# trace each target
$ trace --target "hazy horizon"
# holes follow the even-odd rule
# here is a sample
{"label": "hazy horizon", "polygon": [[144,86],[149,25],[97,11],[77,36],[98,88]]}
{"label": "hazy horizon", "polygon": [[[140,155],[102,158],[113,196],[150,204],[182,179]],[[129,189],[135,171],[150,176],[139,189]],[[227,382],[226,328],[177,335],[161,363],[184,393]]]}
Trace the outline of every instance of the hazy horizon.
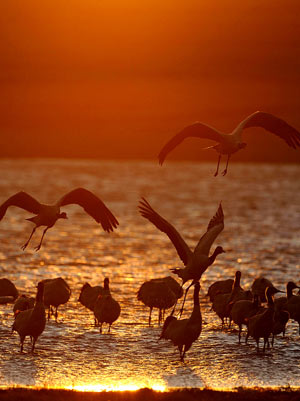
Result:
{"label": "hazy horizon", "polygon": [[[155,158],[164,143],[185,126],[198,120],[213,126],[222,131],[229,132],[245,117],[256,110],[263,110],[278,115],[300,131],[299,99],[300,67],[299,41],[300,29],[298,21],[300,6],[297,0],[226,2],[222,0],[204,3],[194,0],[184,3],[177,1],[146,1],[142,3],[132,0],[125,3],[118,1],[74,1],[71,8],[66,2],[29,0],[25,4],[21,1],[0,2],[0,47],[1,51],[0,80],[1,88],[0,109],[1,157],[67,157],[100,158]],[[232,161],[246,161],[299,162],[300,155],[274,135],[251,129],[244,135],[249,147],[233,156]],[[202,152],[201,148],[209,144],[192,139],[171,154],[170,159],[179,159],[211,161],[216,159],[214,152]]]}

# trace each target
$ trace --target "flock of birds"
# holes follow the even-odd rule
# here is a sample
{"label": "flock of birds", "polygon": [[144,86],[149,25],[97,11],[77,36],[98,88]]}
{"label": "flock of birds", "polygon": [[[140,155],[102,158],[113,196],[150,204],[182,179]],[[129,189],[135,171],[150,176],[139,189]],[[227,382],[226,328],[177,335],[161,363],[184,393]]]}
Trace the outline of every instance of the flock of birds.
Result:
{"label": "flock of birds", "polygon": [[[199,299],[200,281],[203,274],[225,250],[218,245],[210,255],[212,244],[224,228],[224,215],[221,202],[214,216],[210,219],[207,229],[192,252],[176,229],[153,209],[147,200],[142,198],[139,204],[139,211],[142,216],[167,235],[174,246],[184,266],[171,270],[181,281],[181,285],[171,276],[150,280],[142,284],[137,295],[138,299],[150,308],[149,325],[153,308],[159,308],[159,324],[164,321],[160,338],[171,340],[178,348],[182,362],[186,353],[198,338],[202,330],[202,318]],[[245,291],[240,287],[241,272],[237,271],[234,279],[222,280],[215,283],[209,288],[208,295],[212,303],[212,308],[221,319],[223,327],[227,318],[229,326],[233,320],[239,327],[239,343],[243,324],[247,326],[246,343],[250,335],[256,340],[258,352],[260,338],[264,339],[264,351],[271,335],[273,345],[275,335],[284,332],[287,321],[291,318],[298,322],[300,335],[300,296],[292,293],[293,289],[299,288],[294,282],[287,283],[287,296],[274,299],[274,294],[280,291],[268,280],[262,277],[253,283],[252,291]],[[0,207],[0,222],[10,206],[17,206],[35,215],[27,219],[35,225],[22,250],[26,249],[36,229],[41,226],[46,226],[36,251],[41,248],[45,234],[49,228],[53,227],[58,219],[66,219],[68,214],[60,211],[61,207],[73,204],[81,206],[96,222],[101,224],[104,231],[111,232],[119,226],[118,221],[101,199],[87,189],[77,188],[66,194],[53,205],[42,204],[26,192],[18,192],[7,199]],[[283,120],[268,113],[257,112],[250,115],[237,126],[231,134],[224,134],[202,123],[196,123],[185,128],[168,141],[159,154],[159,161],[161,165],[168,154],[187,137],[199,137],[213,140],[218,144],[211,147],[219,153],[218,163],[215,177],[218,173],[221,155],[228,155],[224,176],[227,172],[230,155],[247,146],[241,139],[242,130],[252,127],[261,127],[279,136],[292,148],[300,147],[300,133]],[[39,281],[35,300],[23,295],[16,299],[16,290],[12,296],[16,301],[14,307],[15,319],[11,330],[19,332],[22,353],[25,337],[30,336],[33,353],[36,341],[45,329],[46,321],[46,308],[48,308],[48,320],[53,313],[57,320],[57,308],[69,300],[71,291],[64,278],[55,278]],[[87,283],[82,286],[79,301],[94,313],[95,325],[99,325],[101,333],[103,323],[108,323],[110,332],[111,325],[118,319],[121,309],[119,304],[110,294],[109,279],[105,277],[104,286],[92,287]],[[180,319],[188,291],[194,285],[193,310],[189,318]],[[178,319],[174,315],[178,299],[183,295],[183,287],[188,281]],[[12,294],[3,292],[3,288],[12,288],[12,283],[3,278],[0,282],[0,293],[5,296]],[[174,307],[169,316],[164,320],[165,310]],[[261,306],[262,302],[267,302],[266,306]]]}

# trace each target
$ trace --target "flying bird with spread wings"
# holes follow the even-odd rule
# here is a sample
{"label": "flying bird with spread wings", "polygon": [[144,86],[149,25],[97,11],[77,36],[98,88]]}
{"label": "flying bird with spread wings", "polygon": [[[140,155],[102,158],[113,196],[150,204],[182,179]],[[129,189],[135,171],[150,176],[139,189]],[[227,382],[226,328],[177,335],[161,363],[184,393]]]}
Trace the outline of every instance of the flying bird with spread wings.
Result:
{"label": "flying bird with spread wings", "polygon": [[64,195],[64,196],[53,205],[48,205],[42,204],[30,195],[23,191],[17,193],[6,200],[0,207],[0,221],[2,220],[9,206],[16,206],[36,215],[26,220],[30,221],[35,224],[35,226],[32,231],[30,237],[22,247],[23,251],[27,247],[37,227],[46,226],[45,230],[44,230],[39,244],[35,249],[37,252],[41,247],[44,236],[46,232],[49,228],[53,227],[58,219],[67,219],[67,214],[64,212],[60,212],[60,207],[72,204],[76,204],[82,207],[85,211],[88,214],[96,220],[96,222],[101,224],[103,229],[108,232],[112,232],[119,224],[116,218],[100,199],[91,192],[83,188],[77,188]]}
{"label": "flying bird with spread wings", "polygon": [[204,149],[214,149],[219,153],[217,169],[214,175],[217,176],[219,171],[219,167],[222,155],[227,155],[227,160],[225,169],[222,174],[226,175],[230,158],[232,154],[246,147],[246,143],[242,141],[242,133],[245,129],[253,127],[260,127],[278,136],[285,141],[287,145],[295,149],[300,146],[300,133],[286,122],[280,118],[265,112],[257,111],[246,118],[234,129],[232,133],[226,134],[219,131],[212,127],[200,122],[195,123],[186,127],[167,142],[158,155],[159,164],[162,165],[167,155],[185,139],[189,137],[194,137],[208,139],[217,142],[217,144]]}
{"label": "flying bird with spread wings", "polygon": [[[200,239],[194,251],[192,251],[175,228],[152,208],[146,199],[142,198],[139,205],[140,214],[168,236],[176,249],[179,256],[185,266],[184,268],[175,268],[171,270],[182,279],[182,287],[187,281],[192,280],[192,283],[186,288],[183,304],[184,304],[187,293],[191,285],[200,280],[203,274],[209,266],[213,264],[218,255],[225,252],[221,246],[217,246],[211,256],[209,256],[210,250],[213,243],[224,227],[224,216],[221,202],[216,213],[211,219],[205,233]],[[181,312],[183,309],[182,305]]]}

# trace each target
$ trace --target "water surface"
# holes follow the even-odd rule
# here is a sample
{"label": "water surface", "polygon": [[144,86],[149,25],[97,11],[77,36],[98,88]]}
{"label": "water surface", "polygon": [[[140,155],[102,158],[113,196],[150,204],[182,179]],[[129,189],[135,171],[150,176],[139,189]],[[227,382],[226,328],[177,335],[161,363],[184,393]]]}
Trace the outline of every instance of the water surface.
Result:
{"label": "water surface", "polygon": [[[38,230],[25,253],[20,249],[30,234],[33,225],[25,220],[30,214],[18,208],[10,208],[0,225],[0,277],[6,277],[13,281],[21,293],[34,296],[38,280],[61,276],[68,282],[72,290],[71,300],[59,309],[58,323],[51,319],[36,346],[36,353],[31,356],[29,339],[25,344],[25,352],[20,355],[18,334],[10,335],[13,321],[12,305],[0,305],[0,385],[41,386],[88,389],[113,389],[150,387],[163,389],[173,387],[198,387],[231,388],[239,386],[300,386],[300,347],[297,323],[289,322],[285,339],[279,336],[273,349],[267,351],[265,355],[257,355],[253,340],[248,346],[238,345],[237,328],[221,330],[220,320],[212,311],[205,295],[209,285],[217,279],[232,277],[238,268],[242,273],[242,284],[246,289],[250,288],[254,278],[263,274],[284,291],[287,280],[299,280],[300,229],[300,165],[282,165],[230,164],[228,176],[213,178],[215,164],[168,163],[162,168],[153,162],[33,160],[1,160],[0,166],[3,173],[0,185],[1,203],[17,191],[25,190],[44,203],[53,203],[72,188],[83,186],[98,194],[120,221],[120,227],[112,234],[107,234],[78,206],[69,206],[64,209],[68,214],[69,220],[60,220],[47,232],[43,246],[37,254],[33,249],[38,243],[43,229]],[[157,310],[153,315],[153,327],[147,325],[148,309],[135,298],[141,284],[146,280],[170,274],[170,267],[181,267],[181,262],[167,236],[138,214],[137,205],[141,196],[145,197],[157,211],[175,226],[193,249],[222,200],[225,217],[225,229],[215,242],[226,250],[204,274],[201,284],[201,305],[204,321],[202,334],[187,353],[185,364],[179,361],[177,350],[167,340],[157,341],[161,330],[157,326]],[[113,325],[111,334],[99,334],[99,329],[94,327],[92,314],[78,302],[80,288],[86,281],[93,285],[101,284],[106,276],[110,278],[112,295],[120,302],[122,310],[119,320]],[[185,308],[185,316],[189,316],[192,306],[192,291]]]}

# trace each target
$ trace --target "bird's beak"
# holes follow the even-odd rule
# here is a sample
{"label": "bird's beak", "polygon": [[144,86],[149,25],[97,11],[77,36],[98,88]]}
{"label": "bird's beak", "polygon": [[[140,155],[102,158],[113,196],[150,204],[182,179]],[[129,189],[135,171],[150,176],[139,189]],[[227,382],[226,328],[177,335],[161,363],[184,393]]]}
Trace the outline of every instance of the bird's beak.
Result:
{"label": "bird's beak", "polygon": [[282,291],[278,289],[275,287],[274,286],[274,290],[277,294],[278,292],[281,293],[285,293],[285,291]]}

